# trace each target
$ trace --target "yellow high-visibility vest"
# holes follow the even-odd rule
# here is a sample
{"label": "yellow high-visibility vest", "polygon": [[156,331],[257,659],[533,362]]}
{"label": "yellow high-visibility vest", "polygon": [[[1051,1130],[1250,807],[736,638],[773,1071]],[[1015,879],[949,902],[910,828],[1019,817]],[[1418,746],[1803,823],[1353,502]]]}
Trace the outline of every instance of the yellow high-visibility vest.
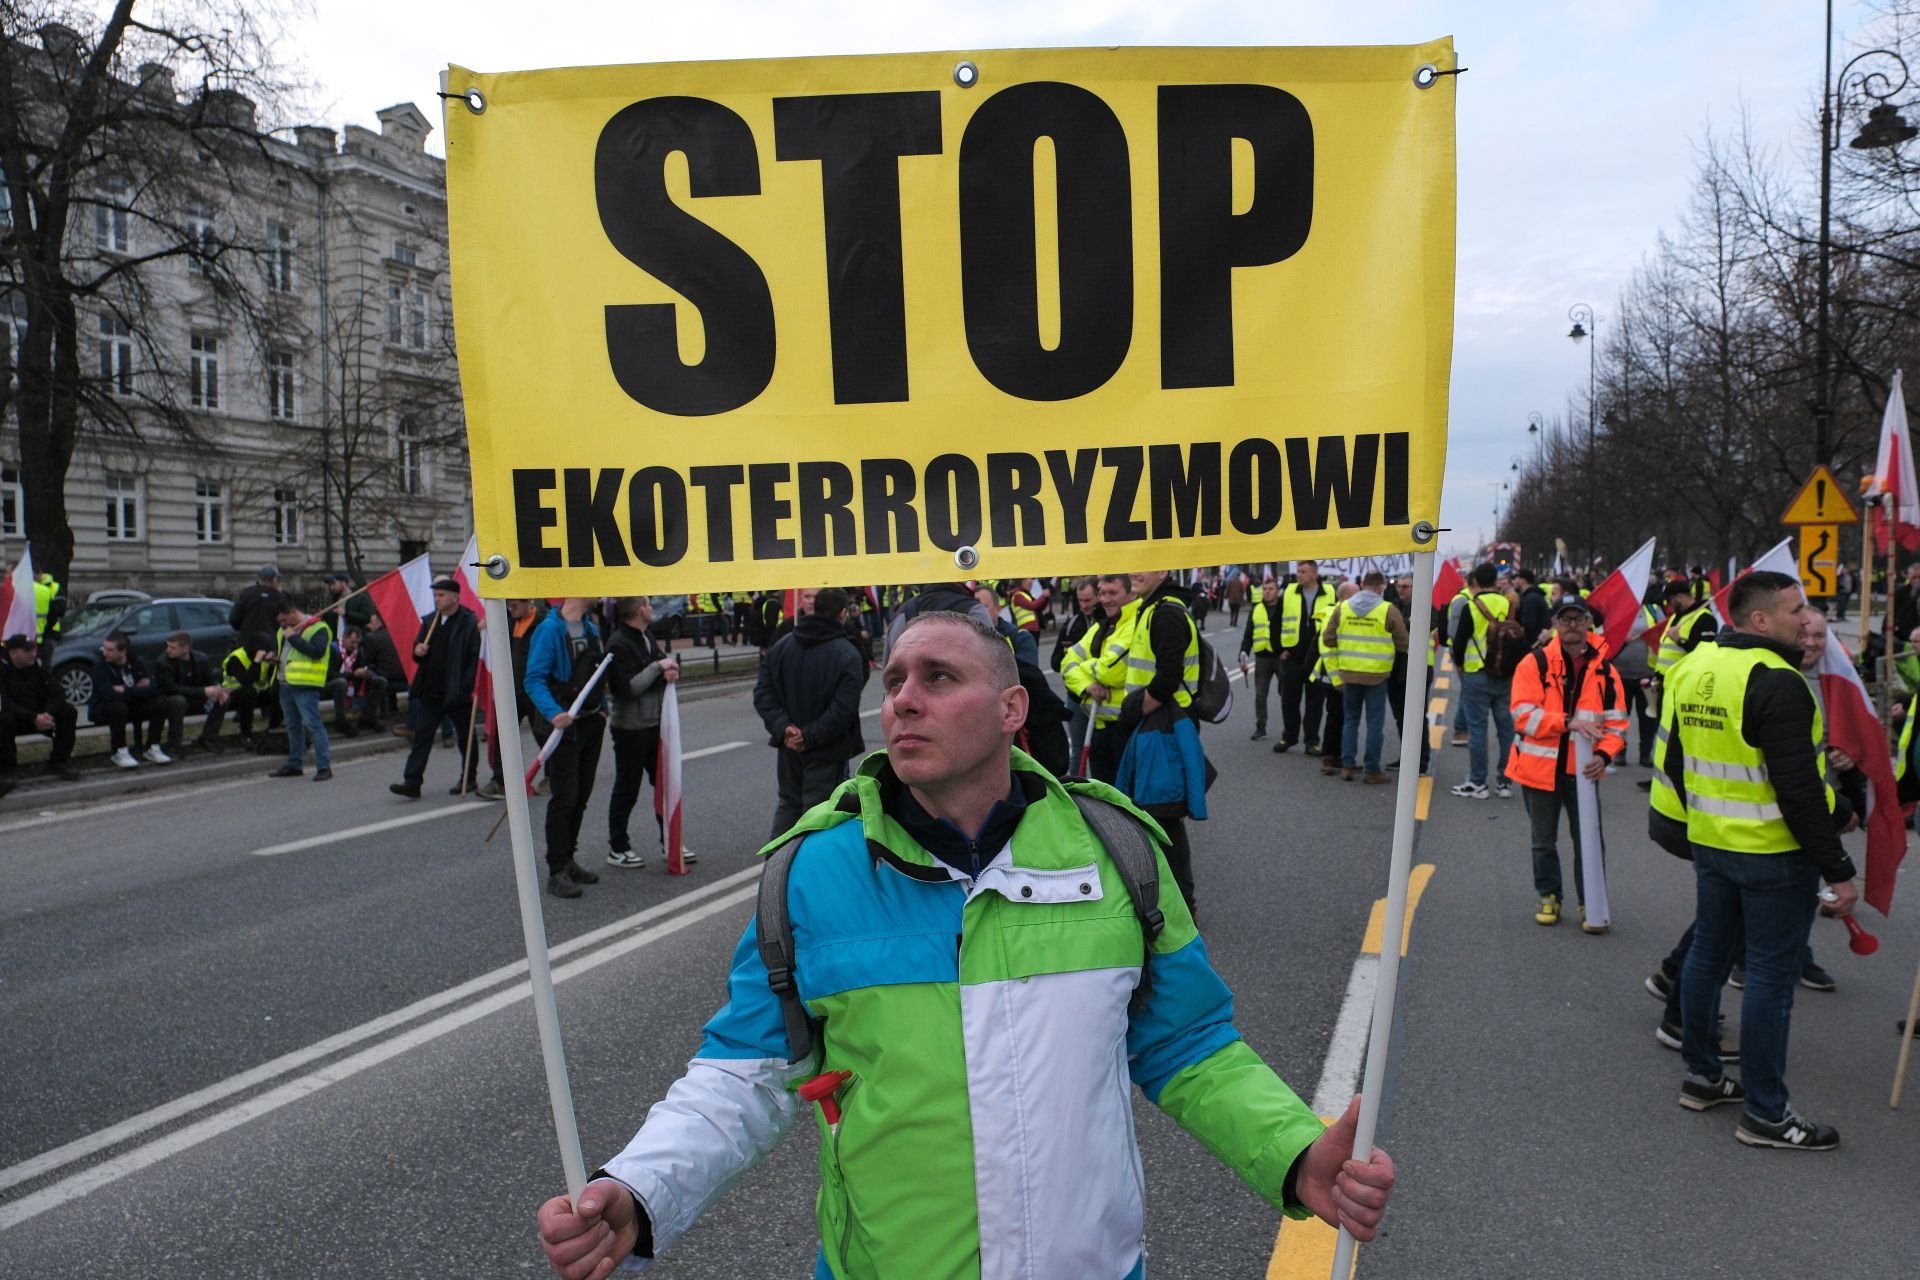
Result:
{"label": "yellow high-visibility vest", "polygon": [[1397,648],[1387,625],[1387,611],[1390,607],[1382,601],[1366,615],[1358,614],[1349,598],[1337,607],[1338,668],[1343,676],[1391,673]]}
{"label": "yellow high-visibility vest", "polygon": [[[325,685],[329,661],[325,651],[317,658],[308,657],[292,646],[287,632],[283,628],[279,633],[279,649],[281,680],[291,687],[321,687]],[[331,644],[331,627],[323,620],[316,618],[308,621],[298,634],[302,637],[309,637],[316,627],[325,635]]]}

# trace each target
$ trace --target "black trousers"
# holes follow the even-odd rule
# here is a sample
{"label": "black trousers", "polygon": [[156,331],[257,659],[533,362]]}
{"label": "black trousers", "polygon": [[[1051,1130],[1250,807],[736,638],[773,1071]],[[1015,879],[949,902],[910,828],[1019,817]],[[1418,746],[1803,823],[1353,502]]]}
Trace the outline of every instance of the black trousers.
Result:
{"label": "black trousers", "polygon": [[236,716],[240,734],[250,736],[253,732],[253,722],[256,708],[264,708],[266,715],[265,731],[271,732],[282,723],[282,714],[276,685],[262,691],[250,686],[241,686],[230,691],[230,705]]}
{"label": "black trousers", "polygon": [[1116,779],[1131,730],[1110,722],[1104,727],[1092,731],[1092,744],[1089,752],[1088,777],[1111,784]]}
{"label": "black trousers", "polygon": [[15,711],[10,714],[8,723],[0,727],[0,774],[11,774],[18,768],[16,737],[44,734],[52,738],[52,749],[47,761],[49,767],[64,765],[71,757],[76,736],[77,710],[69,704],[59,701],[47,710],[55,722],[51,731],[40,730],[35,722],[37,712]]}
{"label": "black trousers", "polygon": [[546,859],[550,874],[558,872],[574,859],[584,814],[590,799],[606,735],[606,718],[602,713],[584,716],[569,726],[545,767],[551,793],[545,817]]}
{"label": "black trousers", "polygon": [[808,752],[793,752],[783,747],[777,749],[777,769],[778,801],[771,834],[777,836],[789,829],[805,811],[824,800],[848,776],[849,764],[845,758],[835,759]]}
{"label": "black trousers", "polygon": [[1191,849],[1185,825],[1185,805],[1149,805],[1141,807],[1160,824],[1169,837],[1169,844],[1165,854],[1168,866],[1191,913],[1195,912],[1197,900],[1191,860]]}
{"label": "black trousers", "polygon": [[1646,690],[1637,679],[1623,679],[1630,706],[1638,722],[1639,762],[1642,766],[1651,767],[1654,763],[1654,749],[1658,725],[1657,718],[1650,714]]}
{"label": "black trousers", "polygon": [[462,756],[461,767],[469,790],[474,790],[477,771],[477,752],[471,752],[466,728],[472,707],[471,698],[463,698],[456,702],[445,702],[420,694],[411,703],[419,708],[414,735],[403,773],[404,781],[417,789],[422,785],[428,761],[434,748],[435,729],[447,717],[460,729],[456,736]]}
{"label": "black trousers", "polygon": [[128,726],[132,726],[132,747],[136,752],[146,746],[159,745],[164,740],[178,743],[182,735],[186,700],[178,695],[149,695],[137,698],[101,702],[96,709],[100,721],[109,728],[112,749],[116,751],[129,746]]}
{"label": "black trousers", "polygon": [[1291,656],[1280,660],[1280,677],[1283,741],[1294,742],[1304,741],[1311,743],[1322,743],[1322,724],[1328,687],[1309,678],[1314,661],[1302,656],[1297,648]]}
{"label": "black trousers", "polygon": [[[635,729],[610,728],[615,770],[608,815],[610,849],[619,852],[631,851],[632,846],[628,828],[631,813],[643,789],[643,780],[651,779],[657,796],[660,783],[658,769],[659,725]],[[656,824],[664,841],[663,822],[656,813]]]}

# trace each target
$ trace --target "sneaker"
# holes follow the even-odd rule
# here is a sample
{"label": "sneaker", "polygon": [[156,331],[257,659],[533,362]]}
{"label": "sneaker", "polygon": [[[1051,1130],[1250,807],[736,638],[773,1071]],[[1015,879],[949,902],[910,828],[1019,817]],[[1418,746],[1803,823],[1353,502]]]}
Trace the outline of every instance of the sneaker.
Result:
{"label": "sneaker", "polygon": [[1493,793],[1497,798],[1510,799],[1513,795],[1513,789],[1509,782],[1499,781],[1494,784]]}
{"label": "sneaker", "polygon": [[1738,989],[1744,989],[1745,983],[1745,970],[1743,965],[1735,965],[1729,974],[1728,985]]}
{"label": "sneaker", "polygon": [[688,849],[683,846],[681,853],[681,858],[684,865],[691,865],[697,863],[698,857],[692,850]]}
{"label": "sneaker", "polygon": [[288,764],[283,764],[266,775],[272,778],[288,778],[302,776],[303,772],[302,768],[296,765]]}
{"label": "sneaker", "polygon": [[567,899],[580,898],[583,893],[581,888],[562,873],[556,873],[549,876],[546,887],[548,893],[554,896]]}
{"label": "sneaker", "polygon": [[484,800],[504,800],[505,790],[501,779],[495,778],[482,785],[477,794]]}
{"label": "sneaker", "polygon": [[1451,794],[1457,797],[1479,800],[1487,799],[1490,793],[1488,787],[1484,784],[1475,784],[1469,781],[1457,784],[1450,789]]}
{"label": "sneaker", "polygon": [[[1664,1021],[1656,1027],[1655,1039],[1663,1046],[1677,1052],[1682,1049],[1683,1030],[1680,1024]],[[1737,1065],[1739,1061],[1739,1052],[1737,1044],[1731,1045],[1723,1041],[1719,1047],[1719,1057],[1724,1065]]]}
{"label": "sneaker", "polygon": [[1609,925],[1588,924],[1585,907],[1581,903],[1579,910],[1582,932],[1591,935],[1603,935],[1609,932]]}
{"label": "sneaker", "polygon": [[173,759],[159,744],[155,743],[147,748],[142,757],[146,761],[161,765],[171,764]]}
{"label": "sneaker", "polygon": [[[1546,926],[1556,925],[1559,921],[1561,904],[1558,895],[1548,894],[1541,897],[1535,916],[1536,923]],[[1483,788],[1481,798],[1485,798]]]}
{"label": "sneaker", "polygon": [[1809,962],[1804,968],[1800,977],[1800,985],[1812,990],[1826,992],[1835,991],[1837,983],[1830,973],[1816,963]]}
{"label": "sneaker", "polygon": [[1459,747],[1468,745],[1469,741],[1469,736],[1465,733],[1456,732],[1452,736],[1451,742],[1453,746]]}
{"label": "sneaker", "polygon": [[1264,728],[1256,728],[1249,739],[1252,741],[1261,741],[1266,739],[1268,735]]}
{"label": "sneaker", "polygon": [[204,734],[197,738],[195,744],[200,750],[212,753],[224,753],[225,745],[217,738],[208,736]]}
{"label": "sneaker", "polygon": [[611,867],[643,867],[647,865],[647,860],[630,849],[612,849],[607,852],[607,865]]}
{"label": "sneaker", "polygon": [[1735,1133],[1736,1140],[1748,1146],[1819,1151],[1835,1149],[1839,1144],[1839,1135],[1834,1127],[1805,1121],[1788,1108],[1779,1122],[1766,1122],[1755,1117],[1750,1113],[1744,1113]]}
{"label": "sneaker", "polygon": [[1644,985],[1645,989],[1657,999],[1665,1000],[1669,997],[1674,986],[1674,979],[1666,973],[1664,969],[1658,969],[1646,979]]}
{"label": "sneaker", "polygon": [[1743,1088],[1737,1080],[1723,1075],[1719,1080],[1707,1081],[1689,1074],[1683,1081],[1678,1101],[1682,1107],[1697,1111],[1705,1111],[1717,1106],[1744,1101],[1745,1096]]}
{"label": "sneaker", "polygon": [[112,763],[123,769],[133,769],[138,767],[138,761],[127,748],[123,747],[114,752],[111,757]]}
{"label": "sneaker", "polygon": [[[1309,757],[1316,757],[1322,754],[1320,743],[1316,741],[1310,741],[1305,744],[1304,754]],[[1276,747],[1277,752],[1280,748]]]}
{"label": "sneaker", "polygon": [[253,734],[241,734],[236,737],[236,744],[242,751],[251,751],[256,748],[257,740]]}
{"label": "sneaker", "polygon": [[559,874],[577,884],[591,884],[598,883],[599,878],[597,874],[588,870],[574,861],[570,861],[561,870]]}
{"label": "sneaker", "polygon": [[318,782],[330,781],[333,777],[333,772],[330,767],[322,767],[317,769],[313,777],[313,781]]}

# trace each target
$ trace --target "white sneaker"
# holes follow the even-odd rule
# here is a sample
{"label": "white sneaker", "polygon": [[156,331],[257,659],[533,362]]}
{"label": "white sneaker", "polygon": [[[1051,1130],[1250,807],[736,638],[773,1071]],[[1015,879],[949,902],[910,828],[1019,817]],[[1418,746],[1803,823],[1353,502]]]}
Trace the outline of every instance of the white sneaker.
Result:
{"label": "white sneaker", "polygon": [[645,866],[644,858],[635,851],[619,851],[609,851],[605,861],[611,866],[622,868],[641,868]]}
{"label": "white sneaker", "polygon": [[172,763],[172,757],[166,754],[159,744],[152,744],[144,753],[143,758],[150,762],[163,765]]}
{"label": "white sneaker", "polygon": [[127,748],[123,747],[114,752],[111,758],[113,764],[124,769],[133,769],[138,767],[138,761]]}
{"label": "white sneaker", "polygon": [[1449,790],[1456,797],[1483,800],[1489,797],[1490,792],[1487,786],[1483,784],[1474,784],[1469,781],[1457,784]]}
{"label": "white sneaker", "polygon": [[1513,792],[1511,785],[1506,782],[1500,782],[1495,784],[1493,790],[1496,797],[1503,799],[1512,798]]}
{"label": "white sneaker", "polygon": [[698,861],[698,857],[692,850],[687,848],[683,845],[681,856],[684,865],[692,865]]}

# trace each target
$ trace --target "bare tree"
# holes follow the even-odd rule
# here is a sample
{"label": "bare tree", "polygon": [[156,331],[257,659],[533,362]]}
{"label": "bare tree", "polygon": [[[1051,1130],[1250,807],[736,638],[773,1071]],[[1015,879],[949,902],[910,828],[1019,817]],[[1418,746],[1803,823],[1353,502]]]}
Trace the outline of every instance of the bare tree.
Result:
{"label": "bare tree", "polygon": [[[269,54],[271,7],[246,0],[206,0],[187,22],[149,23],[135,16],[135,0],[119,0],[103,20],[79,5],[0,0],[0,181],[0,313],[17,318],[16,390],[0,393],[0,414],[11,409],[18,427],[27,534],[36,563],[64,578],[74,547],[64,491],[77,444],[88,430],[139,440],[156,431],[192,438],[193,419],[180,402],[181,379],[160,375],[176,361],[155,348],[143,321],[155,303],[151,274],[159,263],[190,260],[226,316],[251,328],[284,319],[271,314],[262,281],[276,248],[220,225],[217,212],[279,162],[257,113],[283,103],[288,89]],[[197,85],[182,99],[176,83]]]}

